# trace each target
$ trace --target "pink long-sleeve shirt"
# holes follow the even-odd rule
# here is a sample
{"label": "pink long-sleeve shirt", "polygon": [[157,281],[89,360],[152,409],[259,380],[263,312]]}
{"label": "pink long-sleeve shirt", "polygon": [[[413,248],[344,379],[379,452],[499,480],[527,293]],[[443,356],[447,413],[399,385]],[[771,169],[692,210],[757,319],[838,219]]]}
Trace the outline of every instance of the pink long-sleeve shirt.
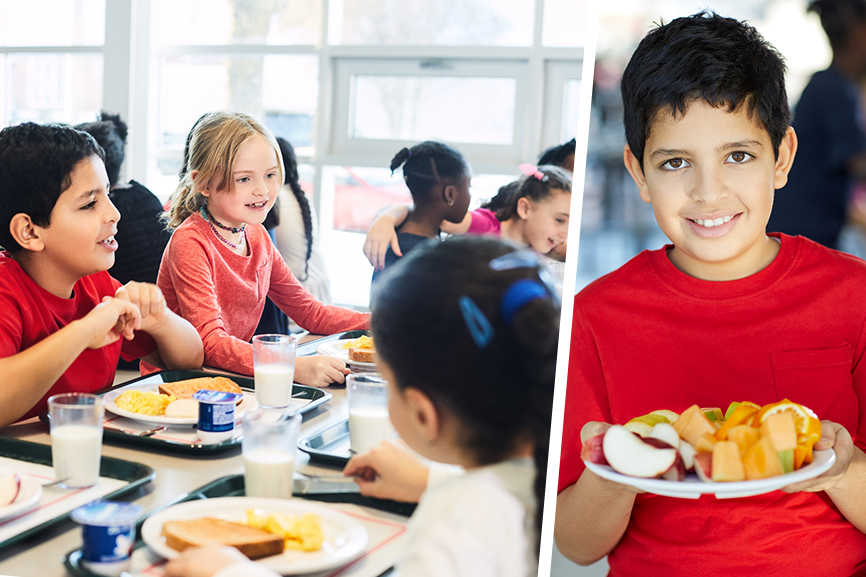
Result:
{"label": "pink long-sleeve shirt", "polygon": [[176,230],[167,246],[162,260],[157,283],[164,295],[169,308],[190,322],[199,333],[203,341],[206,365],[248,375],[253,375],[253,348],[250,340],[260,320],[267,296],[302,328],[317,334],[330,334],[342,331],[368,328],[369,314],[320,303],[297,281],[271,241],[262,225],[247,226],[245,234],[250,253],[244,257],[233,252],[216,238],[205,220],[198,214],[193,214]]}

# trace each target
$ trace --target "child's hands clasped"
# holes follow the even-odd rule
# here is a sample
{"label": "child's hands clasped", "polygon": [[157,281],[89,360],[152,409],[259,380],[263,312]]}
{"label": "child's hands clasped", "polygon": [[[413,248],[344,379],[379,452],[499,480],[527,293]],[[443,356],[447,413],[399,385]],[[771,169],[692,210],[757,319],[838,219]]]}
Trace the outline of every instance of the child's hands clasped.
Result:
{"label": "child's hands clasped", "polygon": [[89,328],[91,335],[87,340],[87,349],[98,349],[115,342],[121,338],[131,340],[134,336],[134,331],[140,328],[141,316],[138,307],[123,299],[104,297],[101,303],[78,322]]}
{"label": "child's hands clasped", "polygon": [[841,425],[824,419],[822,423],[821,439],[814,446],[812,451],[819,451],[833,448],[836,454],[836,460],[832,467],[824,473],[812,479],[786,486],[782,490],[789,493],[802,491],[815,492],[825,491],[837,485],[844,477],[854,457],[855,449],[850,433]]}
{"label": "child's hands clasped", "polygon": [[320,387],[326,387],[333,383],[342,383],[345,379],[345,375],[349,373],[344,362],[336,358],[316,355],[307,357],[297,357],[295,363],[295,371],[294,378],[295,382],[309,386]]}

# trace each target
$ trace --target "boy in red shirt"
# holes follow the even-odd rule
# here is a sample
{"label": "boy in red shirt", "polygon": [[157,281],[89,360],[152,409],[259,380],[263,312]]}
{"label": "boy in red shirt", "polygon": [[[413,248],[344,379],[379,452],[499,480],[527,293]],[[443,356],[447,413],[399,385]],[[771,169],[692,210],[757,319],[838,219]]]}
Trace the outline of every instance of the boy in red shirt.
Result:
{"label": "boy in red shirt", "polygon": [[[866,263],[803,238],[765,232],[776,190],[785,185],[798,143],[790,122],[782,60],[751,26],[707,12],[674,20],[650,32],[638,47],[621,79],[626,135],[625,164],[672,245],[640,254],[614,272],[597,280],[576,296],[555,529],[557,548],[576,563],[589,564],[607,555],[612,575],[701,575],[705,574],[842,576],[866,574],[866,374],[864,326],[866,322]],[[722,500],[708,494],[696,500],[661,497],[602,479],[583,467],[580,443],[598,429],[597,422],[622,423],[658,408],[681,412],[690,405],[726,407],[731,401],[750,401],[763,405],[787,398],[810,407],[824,420],[817,450],[834,448],[837,462],[820,477],[755,497]]]}
{"label": "boy in red shirt", "polygon": [[92,392],[112,383],[119,354],[128,359],[141,357],[158,366],[177,369],[200,368],[203,358],[201,339],[191,325],[166,308],[164,299],[156,285],[132,282],[122,286],[106,272],[114,262],[116,223],[121,216],[108,198],[109,183],[103,162],[104,152],[89,134],[67,127],[26,123],[0,130],[0,245],[7,250],[0,253],[0,372],[4,380],[0,392],[0,426],[36,415],[46,407],[48,395],[67,392]]}

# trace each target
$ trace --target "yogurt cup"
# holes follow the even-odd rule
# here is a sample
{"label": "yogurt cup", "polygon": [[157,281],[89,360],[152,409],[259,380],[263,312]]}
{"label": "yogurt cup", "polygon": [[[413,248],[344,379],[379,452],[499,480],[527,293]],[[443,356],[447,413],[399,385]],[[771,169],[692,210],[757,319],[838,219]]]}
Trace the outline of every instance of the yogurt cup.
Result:
{"label": "yogurt cup", "polygon": [[99,575],[116,576],[129,569],[131,556],[135,539],[135,523],[144,510],[141,506],[132,503],[103,501],[99,500],[89,503],[72,511],[71,516],[74,521],[82,525],[82,563],[88,570]]}
{"label": "yogurt cup", "polygon": [[242,394],[207,390],[199,390],[192,396],[199,404],[198,434],[202,444],[217,444],[231,439],[234,433],[235,423],[234,415],[236,403],[242,398]]}

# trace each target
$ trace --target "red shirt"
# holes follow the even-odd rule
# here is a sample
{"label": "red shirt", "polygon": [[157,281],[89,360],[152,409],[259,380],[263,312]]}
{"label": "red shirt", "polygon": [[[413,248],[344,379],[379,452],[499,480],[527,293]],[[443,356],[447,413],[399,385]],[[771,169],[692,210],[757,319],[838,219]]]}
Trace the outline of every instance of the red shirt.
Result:
{"label": "red shirt", "polygon": [[[73,296],[68,299],[61,298],[45,290],[32,280],[8,253],[4,252],[0,254],[0,358],[9,357],[29,348],[72,322],[85,316],[106,296],[113,296],[121,285],[106,272],[100,272],[82,278],[74,285]],[[153,339],[140,330],[131,342],[123,339],[99,349],[85,349],[42,398],[21,420],[32,417],[46,409],[48,396],[69,392],[93,392],[112,384],[119,356],[129,360],[147,355],[157,349]]]}
{"label": "red shirt", "polygon": [[[559,484],[559,491],[574,483],[585,469],[580,457],[580,429],[587,421],[622,422],[657,409],[683,410],[693,404],[725,410],[730,402],[748,400],[762,405],[786,398],[812,408],[818,416],[844,425],[861,449],[866,448],[866,363],[861,362],[866,348],[866,263],[855,257],[831,250],[804,238],[781,235],[781,252],[767,268],[745,279],[726,282],[699,281],[677,270],[668,258],[666,249],[642,252],[619,269],[595,281],[575,297]],[[676,499],[647,494],[637,496],[627,531],[608,559],[612,576],[627,575],[691,576],[709,574],[832,577],[866,574],[866,536],[844,519],[824,493],[774,493],[739,499]]]}
{"label": "red shirt", "polygon": [[274,245],[263,225],[246,226],[246,239],[250,255],[242,256],[233,252],[216,238],[205,220],[198,214],[193,214],[174,232],[164,253],[157,282],[170,309],[190,322],[199,333],[203,342],[205,358],[204,364],[247,375],[253,375],[253,348],[250,341],[261,317],[267,296],[302,328],[317,334],[330,334],[347,330],[368,328],[369,314],[320,303],[297,281]]}

